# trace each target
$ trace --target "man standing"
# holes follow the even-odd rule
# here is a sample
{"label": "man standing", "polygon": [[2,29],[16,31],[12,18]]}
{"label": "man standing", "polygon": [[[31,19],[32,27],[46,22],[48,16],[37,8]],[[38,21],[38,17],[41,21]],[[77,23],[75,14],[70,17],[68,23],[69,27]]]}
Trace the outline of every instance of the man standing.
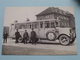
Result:
{"label": "man standing", "polygon": [[24,44],[26,43],[26,45],[29,37],[26,29],[24,35],[23,33]]}
{"label": "man standing", "polygon": [[6,30],[3,35],[4,40],[3,43],[7,43],[7,40],[8,34]]}
{"label": "man standing", "polygon": [[19,34],[18,29],[15,33],[16,42],[14,43],[18,43],[18,39],[20,38],[20,32]]}
{"label": "man standing", "polygon": [[36,33],[32,27],[31,37],[32,43],[32,44],[36,44]]}

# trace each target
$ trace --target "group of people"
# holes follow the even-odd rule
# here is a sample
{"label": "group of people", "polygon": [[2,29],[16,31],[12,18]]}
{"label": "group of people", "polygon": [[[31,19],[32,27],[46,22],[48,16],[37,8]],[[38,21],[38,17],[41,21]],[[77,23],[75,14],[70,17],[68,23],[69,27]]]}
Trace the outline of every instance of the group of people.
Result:
{"label": "group of people", "polygon": [[[35,31],[34,30],[33,28],[31,32],[30,42],[32,42],[32,44],[36,44],[36,38],[37,36]],[[23,35],[23,40],[24,44],[25,44],[29,43],[27,41],[29,40],[29,36],[27,31],[26,29]],[[14,43],[18,43],[18,41],[21,36],[18,30],[15,32],[15,34],[16,42]]]}
{"label": "group of people", "polygon": [[[35,29],[32,29],[31,34],[30,41],[28,41],[33,43],[31,44],[36,44],[36,42],[37,36],[35,31],[33,30]],[[25,44],[29,43],[27,41],[29,40],[29,36],[27,31],[26,29],[23,35],[23,40],[24,44]],[[15,32],[15,39],[16,39],[15,43],[18,43],[18,41],[21,36],[18,30]],[[6,30],[3,34],[3,40],[4,38],[3,43],[7,43],[8,34]]]}

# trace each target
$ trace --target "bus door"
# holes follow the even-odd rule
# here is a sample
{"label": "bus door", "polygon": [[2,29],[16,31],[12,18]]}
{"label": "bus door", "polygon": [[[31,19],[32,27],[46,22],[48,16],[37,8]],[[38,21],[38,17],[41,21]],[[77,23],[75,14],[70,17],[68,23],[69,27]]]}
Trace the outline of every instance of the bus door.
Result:
{"label": "bus door", "polygon": [[45,33],[44,28],[44,21],[40,21],[39,24],[39,38],[45,38],[44,31]]}

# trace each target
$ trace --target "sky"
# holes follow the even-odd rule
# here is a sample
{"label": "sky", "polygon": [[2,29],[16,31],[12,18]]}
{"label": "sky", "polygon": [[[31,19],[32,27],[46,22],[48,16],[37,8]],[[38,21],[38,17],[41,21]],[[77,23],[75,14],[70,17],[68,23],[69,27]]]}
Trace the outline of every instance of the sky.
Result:
{"label": "sky", "polygon": [[[19,22],[26,22],[28,17],[30,20],[31,21],[36,21],[36,16],[34,15],[36,15],[48,8],[49,7],[6,7],[5,10],[4,22],[4,26],[10,26],[13,22],[14,24],[15,19],[16,20]],[[57,7],[65,11],[67,11],[73,14],[74,14],[74,8],[72,7]]]}

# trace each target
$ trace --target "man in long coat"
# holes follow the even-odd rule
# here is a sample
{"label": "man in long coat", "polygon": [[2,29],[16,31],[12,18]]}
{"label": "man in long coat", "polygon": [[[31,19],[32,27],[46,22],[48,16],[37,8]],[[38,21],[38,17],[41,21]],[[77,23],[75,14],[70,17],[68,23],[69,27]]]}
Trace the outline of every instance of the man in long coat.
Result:
{"label": "man in long coat", "polygon": [[31,35],[32,44],[36,44],[36,31],[35,33],[34,28],[33,30],[32,28]]}
{"label": "man in long coat", "polygon": [[19,32],[18,33],[18,29],[15,33],[16,42],[14,43],[18,43],[18,40],[21,36]]}
{"label": "man in long coat", "polygon": [[3,43],[7,43],[8,32],[7,34],[6,30],[3,35],[4,40]]}
{"label": "man in long coat", "polygon": [[28,38],[29,38],[27,30],[25,30],[25,33],[23,35],[24,45],[26,43],[27,45]]}

